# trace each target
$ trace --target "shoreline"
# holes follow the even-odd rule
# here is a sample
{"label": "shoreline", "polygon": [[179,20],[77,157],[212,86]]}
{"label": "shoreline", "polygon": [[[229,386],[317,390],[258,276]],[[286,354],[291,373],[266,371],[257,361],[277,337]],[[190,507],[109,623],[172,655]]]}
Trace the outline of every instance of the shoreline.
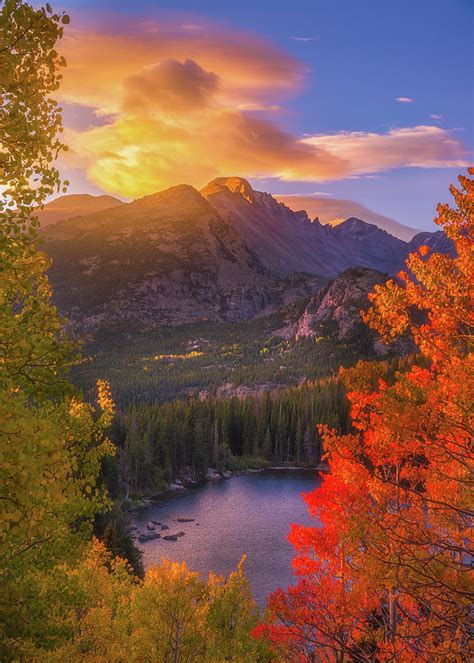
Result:
{"label": "shoreline", "polygon": [[292,466],[272,466],[261,468],[251,468],[240,470],[228,470],[218,471],[210,467],[207,476],[200,479],[177,479],[162,490],[140,500],[135,501],[125,498],[123,503],[126,511],[131,515],[138,512],[160,503],[161,501],[176,495],[202,486],[209,482],[214,481],[228,480],[229,478],[245,475],[262,473],[268,471],[302,471],[328,473],[329,469],[329,465],[321,463],[314,467]]}

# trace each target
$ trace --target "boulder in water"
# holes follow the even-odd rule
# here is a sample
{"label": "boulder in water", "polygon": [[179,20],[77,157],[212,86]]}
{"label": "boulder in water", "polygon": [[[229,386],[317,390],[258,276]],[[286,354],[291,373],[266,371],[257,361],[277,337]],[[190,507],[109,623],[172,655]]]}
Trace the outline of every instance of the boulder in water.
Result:
{"label": "boulder in water", "polygon": [[177,541],[178,535],[179,534],[169,534],[163,536],[163,539],[169,541]]}
{"label": "boulder in water", "polygon": [[160,534],[156,532],[152,532],[148,533],[143,533],[139,535],[138,540],[141,544],[142,543],[156,539],[160,538]]}

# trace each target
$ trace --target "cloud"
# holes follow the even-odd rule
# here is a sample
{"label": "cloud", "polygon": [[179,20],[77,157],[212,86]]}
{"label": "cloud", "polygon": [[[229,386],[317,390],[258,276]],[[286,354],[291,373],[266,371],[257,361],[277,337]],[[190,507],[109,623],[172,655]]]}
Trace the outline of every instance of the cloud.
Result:
{"label": "cloud", "polygon": [[368,132],[341,132],[330,135],[319,135],[304,139],[304,142],[324,150],[348,163],[349,167],[346,175],[357,176],[381,172],[401,167],[438,168],[443,167],[463,167],[467,165],[468,154],[461,142],[454,137],[454,132],[431,126],[416,126],[407,128],[393,129],[384,134]]}
{"label": "cloud", "polygon": [[60,92],[74,121],[66,125],[66,139],[71,149],[63,156],[68,172],[86,173],[90,181],[107,192],[129,197],[138,197],[184,181],[199,187],[215,176],[233,174],[256,178],[273,177],[290,181],[326,181],[374,174],[402,166],[439,167],[464,165],[465,150],[452,132],[435,127],[416,127],[392,130],[386,134],[359,132],[299,136],[284,130],[278,123],[283,113],[281,101],[301,89],[305,72],[302,64],[270,43],[254,35],[213,25],[163,23],[152,21],[122,24],[124,19],[115,18],[103,31],[77,30],[64,39],[68,66]]}
{"label": "cloud", "polygon": [[319,38],[316,36],[308,36],[310,37],[304,36],[293,36],[289,38],[292,39],[290,40],[301,42],[310,42],[315,40]]}
{"label": "cloud", "polygon": [[219,77],[211,72],[207,72],[191,59],[182,63],[175,60],[164,60],[164,61],[143,69],[141,73],[129,76],[123,82],[125,94],[121,108],[126,112],[166,110],[170,111],[183,110],[188,111],[201,108],[208,105],[218,89],[219,83]]}
{"label": "cloud", "polygon": [[279,199],[290,198],[294,197],[295,198],[302,198],[300,199],[311,197],[331,197],[335,195],[333,193],[318,191],[312,192],[298,193],[289,193],[285,194],[273,193],[273,196]]}
{"label": "cloud", "polygon": [[270,174],[283,179],[300,179],[303,175],[313,180],[337,177],[346,166],[339,157],[327,153],[324,149],[308,145],[269,122],[228,109],[210,107],[194,115],[175,112],[172,120],[161,113],[156,114],[144,113],[137,122],[137,114],[122,113],[113,124],[80,133],[71,133],[66,137],[72,149],[71,153],[76,159],[76,165],[86,167],[91,179],[105,190],[132,197],[143,195],[180,182],[190,183],[199,186],[216,176],[231,173],[264,178]]}
{"label": "cloud", "polygon": [[94,25],[85,25],[69,30],[62,40],[61,51],[68,63],[60,93],[63,100],[99,107],[104,113],[117,112],[122,105],[123,83],[125,79],[166,60],[182,62],[192,60],[204,70],[212,73],[221,79],[220,94],[227,102],[243,104],[249,99],[253,104],[258,100],[278,102],[300,90],[308,68],[295,58],[281,50],[267,40],[241,30],[232,30],[219,24],[201,24],[192,26],[170,21],[142,21],[112,17],[105,28],[100,30]]}
{"label": "cloud", "polygon": [[399,103],[403,103],[408,104],[415,102],[413,101],[415,100],[409,97],[397,97],[396,99]]}
{"label": "cloud", "polygon": [[431,118],[438,121],[439,119],[440,121],[443,117],[443,115],[437,114],[431,114],[430,117]]}

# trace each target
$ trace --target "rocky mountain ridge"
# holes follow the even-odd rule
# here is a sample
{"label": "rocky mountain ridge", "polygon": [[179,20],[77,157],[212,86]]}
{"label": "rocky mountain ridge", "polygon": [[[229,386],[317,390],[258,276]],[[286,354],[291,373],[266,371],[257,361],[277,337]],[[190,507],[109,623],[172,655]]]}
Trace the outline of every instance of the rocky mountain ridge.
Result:
{"label": "rocky mountain ridge", "polygon": [[44,229],[44,248],[53,260],[50,275],[59,309],[85,329],[105,328],[116,323],[131,325],[137,330],[204,321],[240,321],[267,314],[314,293],[329,279],[356,265],[393,274],[402,267],[409,252],[424,242],[450,249],[442,233],[421,233],[408,243],[358,219],[349,219],[335,227],[324,226],[303,212],[294,212],[267,193],[255,191],[244,178],[216,178],[199,192],[189,185],[179,185],[126,204],[116,200],[111,207],[51,224]]}

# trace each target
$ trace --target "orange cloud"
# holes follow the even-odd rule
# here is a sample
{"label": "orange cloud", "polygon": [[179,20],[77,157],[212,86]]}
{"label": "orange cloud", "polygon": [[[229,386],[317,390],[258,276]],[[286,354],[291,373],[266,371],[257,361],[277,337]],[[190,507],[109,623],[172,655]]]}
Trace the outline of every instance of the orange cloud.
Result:
{"label": "orange cloud", "polygon": [[146,68],[139,74],[131,75],[124,80],[125,95],[123,100],[122,109],[126,112],[142,112],[147,110],[153,112],[161,109],[173,112],[179,110],[189,111],[206,105],[218,89],[219,77],[211,72],[207,72],[191,59],[182,63],[175,60],[165,60],[161,62]]}
{"label": "orange cloud", "polygon": [[167,60],[185,61],[190,60],[197,62],[202,69],[218,76],[222,80],[221,91],[222,97],[242,105],[247,99],[252,103],[259,99],[279,99],[300,89],[307,67],[266,40],[243,31],[225,29],[220,25],[207,24],[193,25],[157,21],[114,23],[114,33],[94,31],[92,26],[69,30],[62,41],[61,50],[68,63],[60,93],[64,100],[98,107],[100,111],[107,113],[117,111],[122,104],[123,82],[127,77],[135,75],[147,67],[153,66]]}
{"label": "orange cloud", "polygon": [[297,60],[256,36],[211,25],[149,22],[114,26],[114,32],[73,31],[65,38],[64,49],[68,63],[60,93],[65,101],[90,116],[91,108],[105,121],[82,130],[69,128],[66,137],[71,149],[65,157],[68,168],[87,173],[89,180],[107,192],[130,197],[138,197],[183,181],[198,186],[218,175],[237,174],[255,178],[276,177],[283,180],[320,181],[363,175],[402,166],[433,167],[464,164],[464,147],[447,131],[434,126],[394,130],[384,134],[358,132],[300,137],[282,130],[276,121],[282,108],[275,103],[297,91],[302,85],[305,69]]}

